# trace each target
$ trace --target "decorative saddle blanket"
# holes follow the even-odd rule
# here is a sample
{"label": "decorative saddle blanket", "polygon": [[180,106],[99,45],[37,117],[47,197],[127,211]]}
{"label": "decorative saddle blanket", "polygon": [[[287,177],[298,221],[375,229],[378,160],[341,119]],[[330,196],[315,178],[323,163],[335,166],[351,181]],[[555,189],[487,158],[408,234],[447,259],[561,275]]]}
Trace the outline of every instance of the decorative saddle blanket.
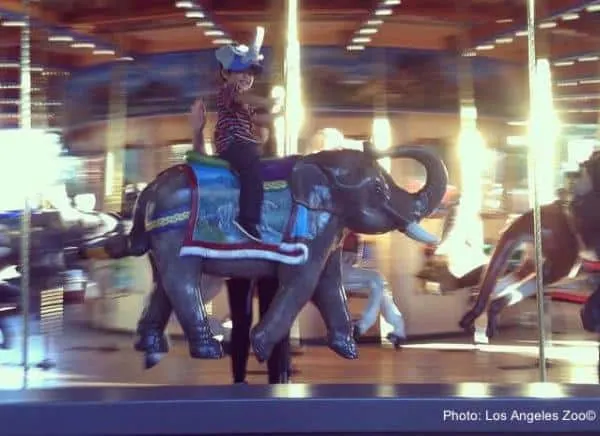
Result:
{"label": "decorative saddle blanket", "polygon": [[195,189],[189,221],[187,237],[180,251],[180,255],[195,255],[209,258],[230,259],[250,258],[270,260],[290,264],[300,264],[306,262],[308,255],[308,248],[305,242],[315,237],[317,226],[310,222],[319,219],[319,214],[293,202],[287,180],[298,157],[263,160],[264,199],[262,212],[261,231],[263,241],[259,243],[249,239],[241,233],[233,223],[238,214],[239,194],[239,184],[237,176],[230,170],[228,164],[223,160],[194,153],[189,153],[186,157],[189,174],[194,181]]}

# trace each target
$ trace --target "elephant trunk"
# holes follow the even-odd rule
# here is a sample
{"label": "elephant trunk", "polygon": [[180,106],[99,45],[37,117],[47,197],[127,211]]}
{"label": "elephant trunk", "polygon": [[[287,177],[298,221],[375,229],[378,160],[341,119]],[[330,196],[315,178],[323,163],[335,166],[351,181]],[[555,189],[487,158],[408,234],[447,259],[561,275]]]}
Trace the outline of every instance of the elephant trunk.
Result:
{"label": "elephant trunk", "polygon": [[413,212],[416,221],[426,217],[432,213],[440,204],[447,190],[448,179],[448,175],[446,167],[441,159],[433,152],[423,147],[417,146],[399,146],[385,154],[392,158],[411,158],[419,162],[426,169],[426,180],[425,184],[417,193],[413,194],[415,199]]}

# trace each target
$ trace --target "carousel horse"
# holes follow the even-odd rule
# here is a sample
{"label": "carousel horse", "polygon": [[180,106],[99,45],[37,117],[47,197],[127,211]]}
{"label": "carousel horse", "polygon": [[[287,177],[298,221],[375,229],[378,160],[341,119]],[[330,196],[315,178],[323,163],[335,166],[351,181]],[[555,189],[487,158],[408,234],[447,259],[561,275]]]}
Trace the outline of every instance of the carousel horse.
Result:
{"label": "carousel horse", "polygon": [[[600,156],[595,153],[590,159],[584,162],[574,181],[573,197],[569,203],[561,199],[541,207],[543,274],[543,284],[548,285],[554,283],[567,276],[579,267],[581,259],[586,259],[596,262],[600,251]],[[502,275],[514,250],[524,242],[531,245],[533,240],[533,212],[529,211],[516,219],[504,230],[481,279],[475,304],[461,319],[460,326],[468,331],[473,331],[475,320],[487,309],[488,321],[486,335],[492,338],[497,329],[497,316],[503,309],[535,294],[535,267],[530,250],[526,250],[526,255],[517,269],[510,274]],[[588,299],[581,312],[582,323],[585,331],[600,331],[600,287]]]}
{"label": "carousel horse", "polygon": [[404,321],[401,313],[395,303],[387,282],[383,275],[376,270],[360,267],[358,263],[360,248],[360,241],[358,235],[350,233],[344,238],[342,257],[342,279],[344,289],[348,295],[362,295],[366,292],[368,299],[367,306],[363,312],[361,318],[354,324],[354,336],[356,340],[375,324],[379,311],[385,321],[392,325],[393,331],[387,335],[387,338],[397,349],[406,337]]}
{"label": "carousel horse", "polygon": [[[128,249],[119,251],[107,246],[106,254],[112,258],[150,253],[155,263],[158,284],[162,286],[184,331],[192,358],[222,358],[223,352],[220,343],[213,337],[198,289],[200,274],[243,278],[278,277],[279,288],[271,305],[251,334],[252,347],[258,360],[263,361],[269,357],[274,346],[287,335],[296,316],[310,300],[316,305],[325,321],[328,331],[328,344],[333,351],[346,358],[353,359],[358,357],[342,283],[341,266],[341,241],[346,230],[368,234],[379,234],[399,230],[418,242],[431,243],[437,239],[417,224],[438,206],[446,189],[447,173],[444,163],[432,152],[417,146],[398,146],[384,152],[376,151],[366,142],[364,151],[354,150],[323,151],[306,156],[292,156],[281,159],[262,160],[265,189],[262,223],[263,242],[249,241],[232,225],[238,206],[239,185],[236,174],[220,159],[189,154],[186,164],[176,165],[162,172],[142,192],[137,200]],[[396,185],[389,174],[376,161],[383,157],[416,159],[427,170],[427,182],[417,193],[410,193]],[[144,334],[146,344],[156,346],[164,339],[162,330],[148,329]],[[156,349],[148,346],[145,353],[154,353]]]}

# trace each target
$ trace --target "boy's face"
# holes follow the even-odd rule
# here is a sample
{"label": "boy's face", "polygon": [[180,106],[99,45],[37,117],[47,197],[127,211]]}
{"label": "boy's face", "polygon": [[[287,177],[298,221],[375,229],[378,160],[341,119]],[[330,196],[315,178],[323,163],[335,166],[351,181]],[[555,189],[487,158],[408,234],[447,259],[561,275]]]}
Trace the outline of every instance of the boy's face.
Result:
{"label": "boy's face", "polygon": [[251,72],[248,71],[244,72],[230,72],[226,80],[230,83],[235,83],[239,86],[242,91],[247,91],[252,87],[254,80],[254,76]]}

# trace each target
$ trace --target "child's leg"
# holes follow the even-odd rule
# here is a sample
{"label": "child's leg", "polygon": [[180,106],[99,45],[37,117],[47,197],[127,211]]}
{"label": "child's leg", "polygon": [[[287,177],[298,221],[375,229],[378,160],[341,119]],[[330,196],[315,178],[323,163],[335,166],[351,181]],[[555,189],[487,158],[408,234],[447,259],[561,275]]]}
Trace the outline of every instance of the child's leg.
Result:
{"label": "child's leg", "polygon": [[220,155],[223,159],[227,160],[233,169],[238,173],[240,184],[240,193],[238,223],[249,236],[260,239],[260,233],[258,227],[261,221],[261,213],[264,193],[261,169],[260,158],[258,151],[258,145],[250,142],[240,142],[233,143],[225,150]]}

